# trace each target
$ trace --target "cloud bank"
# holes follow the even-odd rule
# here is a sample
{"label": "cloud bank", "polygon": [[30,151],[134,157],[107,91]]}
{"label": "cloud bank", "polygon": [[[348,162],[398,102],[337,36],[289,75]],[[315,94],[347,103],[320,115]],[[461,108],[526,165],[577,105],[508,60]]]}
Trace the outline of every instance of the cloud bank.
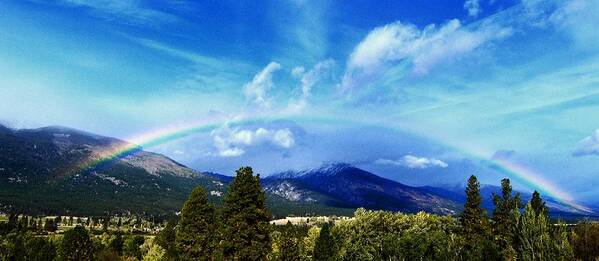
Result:
{"label": "cloud bank", "polygon": [[433,158],[419,157],[411,155],[407,155],[397,160],[389,159],[379,159],[374,163],[382,165],[392,165],[406,167],[412,169],[425,169],[435,167],[445,168],[449,166],[446,162]]}
{"label": "cloud bank", "polygon": [[224,127],[211,132],[213,143],[218,152],[219,155],[223,157],[235,157],[243,155],[248,147],[267,144],[275,147],[279,149],[288,149],[294,146],[295,140],[293,132],[289,128],[277,129],[258,128],[254,130],[235,128],[231,128],[225,125]]}

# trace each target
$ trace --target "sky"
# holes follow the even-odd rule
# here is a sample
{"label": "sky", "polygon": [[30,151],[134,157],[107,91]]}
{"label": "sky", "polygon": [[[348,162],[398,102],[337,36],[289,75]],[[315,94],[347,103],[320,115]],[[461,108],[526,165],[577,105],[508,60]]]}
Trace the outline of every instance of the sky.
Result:
{"label": "sky", "polygon": [[[499,184],[500,178],[510,177],[518,189],[531,190],[548,184],[579,202],[599,205],[599,63],[598,0],[544,1],[535,0],[385,1],[284,0],[269,1],[29,0],[0,2],[0,123],[16,128],[31,128],[50,125],[62,125],[131,141],[150,133],[165,133],[192,128],[186,134],[152,143],[144,149],[164,154],[195,169],[231,175],[240,165],[250,165],[265,176],[282,170],[314,168],[330,162],[346,162],[409,185],[463,184],[469,175],[476,174],[485,184]],[[536,183],[492,166],[494,162],[535,173]]]}

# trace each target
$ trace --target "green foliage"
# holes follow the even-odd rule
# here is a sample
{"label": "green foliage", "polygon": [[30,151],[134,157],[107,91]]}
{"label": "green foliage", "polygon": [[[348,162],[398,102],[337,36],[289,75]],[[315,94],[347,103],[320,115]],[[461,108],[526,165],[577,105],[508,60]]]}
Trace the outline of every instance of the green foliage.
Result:
{"label": "green foliage", "polygon": [[460,221],[465,235],[473,235],[471,234],[486,235],[488,232],[488,221],[486,211],[482,206],[482,198],[480,192],[480,184],[477,179],[473,174],[469,179],[466,189],[466,201],[463,212],[460,215]]}
{"label": "green foliage", "polygon": [[315,243],[314,248],[314,260],[330,260],[330,258],[334,256],[334,241],[331,234],[331,224],[327,222],[322,227],[320,230],[319,235]]}
{"label": "green foliage", "polygon": [[576,225],[570,237],[570,242],[574,252],[576,259],[587,261],[594,261],[599,259],[599,222],[594,222],[584,221]]}
{"label": "green foliage", "polygon": [[163,248],[165,251],[165,258],[170,259],[176,259],[178,253],[176,243],[176,233],[175,228],[176,222],[171,220],[167,223],[165,227],[155,238],[156,244]]}
{"label": "green foliage", "polygon": [[531,260],[573,260],[572,251],[566,237],[566,233],[559,227],[555,228],[551,227],[544,215],[537,215],[537,214],[531,203],[527,204],[524,212],[521,216],[517,217],[516,229],[517,233],[517,240],[518,244],[516,248],[518,255],[518,259],[526,261]]}
{"label": "green foliage", "polygon": [[545,202],[541,199],[540,194],[540,193],[535,190],[530,201],[531,206],[534,211],[536,215],[543,215],[547,217],[548,217],[548,209],[546,206]]}
{"label": "green foliage", "polygon": [[464,240],[463,256],[469,260],[479,260],[483,259],[490,260],[494,260],[498,258],[499,254],[491,239],[489,223],[486,211],[482,206],[482,198],[480,192],[480,184],[475,176],[473,174],[468,181],[466,189],[466,201],[463,212],[459,215],[459,220],[462,226],[461,229],[461,234]]}
{"label": "green foliage", "polygon": [[197,187],[192,192],[182,209],[179,224],[176,231],[176,244],[182,259],[193,260],[208,260],[214,254],[216,242],[215,231],[216,231],[215,216],[215,208],[213,204],[208,202],[208,197],[206,193],[201,187]]}
{"label": "green foliage", "polygon": [[142,258],[142,255],[140,247],[144,242],[145,241],[144,237],[137,235],[133,236],[131,236],[126,239],[124,244],[125,248],[124,249],[124,253],[126,256],[133,257],[137,258],[138,260]]}
{"label": "green foliage", "polygon": [[273,233],[273,256],[269,259],[276,260],[282,260],[297,261],[305,259],[302,252],[303,242],[303,238],[299,235],[294,227],[298,227],[293,225],[289,221],[280,232]]}
{"label": "green foliage", "polygon": [[12,260],[16,261],[21,260],[25,260],[27,253],[25,247],[26,241],[25,234],[20,232],[13,232],[8,234],[1,240],[0,245],[0,254],[1,260]]}
{"label": "green foliage", "polygon": [[93,257],[93,245],[88,233],[86,229],[80,226],[76,226],[76,227],[72,229],[65,232],[60,244],[59,253],[62,259],[66,261],[73,260],[91,260]]}
{"label": "green foliage", "polygon": [[269,234],[269,226],[270,214],[265,204],[265,195],[261,187],[259,175],[253,177],[253,170],[249,167],[243,167],[238,170],[235,178],[229,188],[225,198],[222,213],[223,218],[221,245],[224,257],[228,259],[253,260],[263,260],[270,251],[271,245]]}
{"label": "green foliage", "polygon": [[406,214],[381,211],[367,211],[359,208],[354,215],[354,219],[342,221],[332,228],[333,241],[339,244],[334,254],[328,257],[333,259],[354,260],[447,260],[454,259],[459,253],[459,248],[456,243],[456,232],[459,227],[455,219],[448,217],[443,217],[421,212],[417,214]]}
{"label": "green foliage", "polygon": [[58,228],[57,223],[56,224],[55,219],[47,218],[46,218],[44,224],[44,230],[51,232],[55,232]]}
{"label": "green foliage", "polygon": [[507,260],[513,259],[516,255],[515,250],[513,247],[514,237],[513,229],[516,222],[516,218],[514,215],[518,212],[521,207],[521,202],[519,193],[512,195],[512,189],[509,179],[502,179],[501,184],[501,188],[502,192],[500,197],[500,195],[493,194],[493,202],[495,206],[492,219],[493,223],[493,231],[495,236],[495,240],[501,252],[502,259]]}
{"label": "green foliage", "polygon": [[111,240],[108,246],[109,249],[118,255],[122,255],[123,254],[124,244],[124,239],[122,233],[119,232],[118,234],[117,232]]}
{"label": "green foliage", "polygon": [[26,244],[26,248],[27,260],[34,261],[40,261],[53,260],[56,256],[56,248],[54,244],[47,239],[43,237],[32,237]]}

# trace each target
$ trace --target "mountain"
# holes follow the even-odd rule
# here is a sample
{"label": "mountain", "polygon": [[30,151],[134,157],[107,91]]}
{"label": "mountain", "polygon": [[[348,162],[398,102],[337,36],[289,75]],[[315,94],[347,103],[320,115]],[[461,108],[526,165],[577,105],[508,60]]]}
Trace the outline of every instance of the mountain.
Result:
{"label": "mountain", "polygon": [[[33,129],[22,129],[14,130],[0,125],[0,212],[14,211],[36,214],[104,215],[122,213],[129,213],[157,215],[171,215],[180,210],[192,189],[197,186],[202,186],[207,192],[211,201],[219,205],[233,177],[208,172],[202,173],[189,168],[165,156],[147,151],[121,140],[64,127],[55,126]],[[273,215],[278,216],[313,214],[328,215],[350,215],[355,210],[301,202],[294,202],[273,194],[267,194],[267,202]],[[135,148],[124,155],[109,161],[102,160],[124,147]]]}
{"label": "mountain", "polygon": [[14,210],[32,213],[52,213],[90,215],[133,212],[140,213],[166,214],[178,211],[191,190],[201,184],[210,194],[211,199],[217,201],[225,191],[225,186],[218,180],[186,167],[162,155],[144,151],[140,147],[121,157],[101,164],[93,164],[110,153],[131,144],[121,140],[63,127],[56,126],[33,129],[14,130],[0,126],[0,210]]}
{"label": "mountain", "polygon": [[[590,217],[596,216],[596,214],[577,209],[561,202],[549,196],[541,195],[550,211],[550,216],[557,218]],[[457,186],[445,185],[436,187],[430,186],[420,187],[432,193],[437,194],[447,199],[463,204],[466,200],[465,187],[459,185]],[[500,186],[485,184],[481,184],[480,192],[483,200],[482,205],[486,209],[490,215],[494,208],[493,199],[493,194],[501,195],[501,188]],[[522,202],[525,203],[531,200],[532,194],[527,192],[513,191],[513,193],[520,193]]]}
{"label": "mountain", "polygon": [[288,171],[272,175],[263,179],[263,187],[268,193],[277,195],[291,201],[319,203],[330,207],[353,208],[363,207],[369,209],[382,209],[386,210],[410,212],[424,211],[442,214],[456,214],[460,209],[460,205],[437,194],[421,188],[408,186],[401,183],[380,177],[374,174],[345,163],[325,164],[319,168],[301,171]]}
{"label": "mountain", "polygon": [[[193,188],[199,185],[206,189],[212,202],[220,204],[233,177],[211,172],[200,172],[189,168],[163,155],[146,151],[125,141],[64,127],[55,126],[33,129],[11,129],[0,125],[0,212],[15,211],[36,214],[104,215],[122,213],[131,213],[155,215],[171,215],[179,210]],[[462,187],[412,187],[376,175],[348,164],[336,163],[324,165],[318,168],[300,171],[287,171],[268,176],[262,179],[270,211],[276,216],[301,215],[351,215],[357,207],[409,212],[425,211],[443,214],[458,214],[465,199]],[[492,209],[491,194],[501,191],[497,186],[483,186],[481,190],[486,208]],[[546,200],[553,213],[576,213],[571,209],[550,198]],[[129,148],[128,153],[114,157],[122,148]],[[529,199],[525,193],[522,199]]]}

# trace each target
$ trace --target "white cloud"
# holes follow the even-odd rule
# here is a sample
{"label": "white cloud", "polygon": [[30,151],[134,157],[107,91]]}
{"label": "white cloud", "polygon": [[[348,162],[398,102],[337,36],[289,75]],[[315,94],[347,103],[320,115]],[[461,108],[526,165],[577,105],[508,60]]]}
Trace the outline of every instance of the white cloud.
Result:
{"label": "white cloud", "polygon": [[272,74],[281,68],[280,64],[275,62],[271,62],[260,72],[254,76],[253,80],[244,86],[244,91],[247,99],[257,105],[263,107],[268,108],[270,107],[270,103],[267,96],[267,91],[273,88],[274,84],[272,81]]}
{"label": "white cloud", "polygon": [[405,62],[411,64],[411,72],[415,74],[425,74],[433,67],[443,62],[459,58],[471,52],[486,43],[509,36],[512,32],[511,27],[504,27],[491,22],[484,22],[469,26],[462,26],[459,20],[454,19],[440,26],[433,24],[427,26],[421,30],[414,25],[397,22],[378,27],[371,31],[355,48],[350,56],[341,85],[342,90],[346,91],[375,79],[382,75],[390,65]]}
{"label": "white cloud", "polygon": [[466,0],[464,3],[464,9],[467,10],[469,16],[474,17],[478,16],[482,10],[480,6],[480,4],[479,0]]}
{"label": "white cloud", "polygon": [[579,142],[573,154],[575,156],[576,156],[599,155],[599,129],[597,129],[592,135],[585,138]]}
{"label": "white cloud", "polygon": [[291,72],[291,75],[296,78],[300,78],[304,73],[305,72],[305,68],[302,66],[296,66],[298,67],[294,67]]}
{"label": "white cloud", "polygon": [[387,159],[379,159],[375,162],[376,164],[401,166],[413,169],[424,169],[432,167],[437,167],[444,168],[449,167],[447,163],[438,159],[433,158],[419,157],[411,155],[407,155],[397,160]]}
{"label": "white cloud", "polygon": [[317,83],[325,78],[331,70],[335,63],[334,59],[327,59],[317,63],[316,65],[307,72],[304,67],[295,67],[292,71],[293,76],[300,79],[300,97],[296,100],[292,100],[289,107],[294,111],[300,111],[307,105],[307,101],[311,94],[313,88]]}
{"label": "white cloud", "polygon": [[559,29],[569,34],[578,46],[586,48],[596,48],[599,44],[599,34],[596,33],[595,27],[599,22],[599,18],[597,15],[599,12],[599,1],[571,0],[573,1],[566,1],[560,6],[549,16],[548,20]]}
{"label": "white cloud", "polygon": [[243,155],[248,147],[267,144],[280,149],[289,149],[295,145],[295,140],[293,132],[289,128],[277,129],[258,128],[254,130],[235,128],[231,128],[226,125],[223,127],[213,131],[211,133],[214,145],[217,149],[220,156],[227,157],[234,157]]}

